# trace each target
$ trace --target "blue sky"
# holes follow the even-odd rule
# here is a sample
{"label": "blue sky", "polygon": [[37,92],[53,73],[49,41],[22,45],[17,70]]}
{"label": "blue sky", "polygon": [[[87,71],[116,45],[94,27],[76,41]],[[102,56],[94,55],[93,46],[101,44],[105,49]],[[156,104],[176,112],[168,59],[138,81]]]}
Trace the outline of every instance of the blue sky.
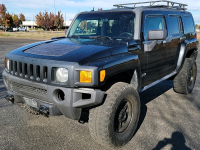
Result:
{"label": "blue sky", "polygon": [[[109,0],[105,1],[97,0],[1,0],[0,4],[5,4],[7,11],[11,14],[17,14],[22,13],[26,16],[26,20],[33,20],[33,16],[34,16],[40,12],[45,12],[45,10],[48,12],[54,12],[55,14],[55,9],[56,7],[56,12],[60,10],[62,14],[63,12],[64,19],[66,14],[66,20],[72,19],[78,13],[84,11],[89,11],[93,9],[94,6],[95,10],[99,9],[98,8],[108,9],[113,8],[113,4],[140,2],[139,0]],[[200,25],[200,0],[176,0],[176,2],[178,2],[188,4],[188,11],[190,11],[193,15],[196,23]],[[55,8],[54,5],[54,1],[55,1]],[[141,1],[145,1],[147,0],[143,0]],[[34,19],[35,21],[35,16]]]}

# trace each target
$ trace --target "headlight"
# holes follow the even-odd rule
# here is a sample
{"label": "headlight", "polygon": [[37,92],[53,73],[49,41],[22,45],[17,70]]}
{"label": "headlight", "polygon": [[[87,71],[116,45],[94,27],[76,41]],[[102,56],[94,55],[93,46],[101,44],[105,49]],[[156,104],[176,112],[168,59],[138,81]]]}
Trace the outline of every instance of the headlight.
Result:
{"label": "headlight", "polygon": [[68,70],[65,68],[58,68],[56,71],[56,80],[63,83],[63,82],[67,82],[68,80]]}
{"label": "headlight", "polygon": [[6,67],[9,72],[9,59],[6,58]]}

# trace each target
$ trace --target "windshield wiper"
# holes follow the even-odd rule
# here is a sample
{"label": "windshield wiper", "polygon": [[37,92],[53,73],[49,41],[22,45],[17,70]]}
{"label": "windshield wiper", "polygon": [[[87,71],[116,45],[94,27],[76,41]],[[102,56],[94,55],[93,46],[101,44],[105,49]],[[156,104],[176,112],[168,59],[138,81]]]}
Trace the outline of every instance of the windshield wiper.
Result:
{"label": "windshield wiper", "polygon": [[76,38],[80,38],[81,37],[77,35],[73,35],[68,37]]}
{"label": "windshield wiper", "polygon": [[113,40],[111,37],[107,36],[91,36],[89,38],[94,39],[107,38],[105,39]]}

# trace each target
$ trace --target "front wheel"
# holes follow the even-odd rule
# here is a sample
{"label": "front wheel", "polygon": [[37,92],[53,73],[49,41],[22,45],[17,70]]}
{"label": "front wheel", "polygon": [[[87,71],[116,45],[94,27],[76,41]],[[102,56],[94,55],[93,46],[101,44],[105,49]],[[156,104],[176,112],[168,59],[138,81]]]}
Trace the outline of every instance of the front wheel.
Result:
{"label": "front wheel", "polygon": [[104,104],[98,107],[94,108],[90,110],[89,123],[89,129],[92,137],[95,141],[104,146],[112,148],[121,147],[123,146],[130,141],[136,130],[139,118],[140,112],[140,99],[138,94],[136,90],[130,85],[126,83],[119,82],[115,84],[107,91],[107,96],[105,101]]}

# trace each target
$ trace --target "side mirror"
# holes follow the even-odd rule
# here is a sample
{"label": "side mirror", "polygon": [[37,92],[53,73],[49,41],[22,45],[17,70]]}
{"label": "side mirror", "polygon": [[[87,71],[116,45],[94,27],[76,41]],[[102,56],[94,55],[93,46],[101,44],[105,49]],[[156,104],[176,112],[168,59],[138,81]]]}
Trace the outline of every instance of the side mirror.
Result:
{"label": "side mirror", "polygon": [[158,30],[149,30],[148,35],[148,39],[151,40],[165,40],[167,37],[167,30],[165,29],[160,29]]}

